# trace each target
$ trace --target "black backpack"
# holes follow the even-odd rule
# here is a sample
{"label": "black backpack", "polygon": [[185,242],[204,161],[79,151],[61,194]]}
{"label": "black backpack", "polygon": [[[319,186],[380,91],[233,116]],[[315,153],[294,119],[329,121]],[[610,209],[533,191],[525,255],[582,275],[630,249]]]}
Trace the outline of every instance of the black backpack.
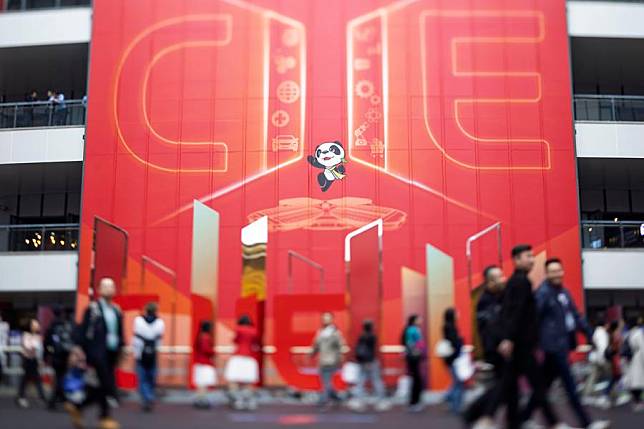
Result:
{"label": "black backpack", "polygon": [[139,361],[144,368],[152,368],[156,366],[157,354],[157,342],[158,338],[147,339],[139,335],[135,336],[144,343],[143,344]]}
{"label": "black backpack", "polygon": [[58,357],[66,357],[74,346],[74,343],[72,337],[72,329],[70,325],[65,323],[62,323],[55,325],[53,330],[51,334],[51,345],[53,349],[52,352],[53,356]]}
{"label": "black backpack", "polygon": [[375,358],[375,352],[374,348],[370,342],[370,337],[363,335],[361,335],[356,346],[356,352],[355,350],[356,360],[360,363],[365,363],[372,362]]}

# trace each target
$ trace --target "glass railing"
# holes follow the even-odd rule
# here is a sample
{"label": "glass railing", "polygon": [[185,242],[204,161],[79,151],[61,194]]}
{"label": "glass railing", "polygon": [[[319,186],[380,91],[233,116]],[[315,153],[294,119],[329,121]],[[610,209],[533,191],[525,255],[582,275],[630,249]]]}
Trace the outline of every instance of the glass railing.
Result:
{"label": "glass railing", "polygon": [[85,124],[86,107],[86,103],[81,100],[66,100],[64,105],[57,105],[47,101],[33,102],[0,103],[0,128],[4,129],[11,128],[44,127],[61,126],[77,126]]}
{"label": "glass railing", "polygon": [[88,6],[91,4],[91,0],[3,0],[5,1],[0,0],[0,10],[4,8],[4,10],[15,11],[25,10],[42,9],[61,8],[79,6]]}
{"label": "glass railing", "polygon": [[593,95],[584,95],[580,94],[574,96],[574,112],[575,120],[580,121],[605,121],[644,122],[644,96]]}
{"label": "glass railing", "polygon": [[0,225],[0,252],[22,252],[45,251],[72,251],[77,249],[79,232],[79,224],[40,224],[38,225]]}
{"label": "glass railing", "polygon": [[624,248],[644,248],[644,220],[640,221],[582,221],[582,244],[584,248],[589,249]]}

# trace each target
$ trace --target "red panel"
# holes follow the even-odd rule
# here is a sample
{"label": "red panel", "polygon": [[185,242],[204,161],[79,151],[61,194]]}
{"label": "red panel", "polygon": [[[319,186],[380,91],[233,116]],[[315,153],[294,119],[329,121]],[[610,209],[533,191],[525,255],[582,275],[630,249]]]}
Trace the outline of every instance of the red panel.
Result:
{"label": "red panel", "polygon": [[350,323],[348,341],[351,346],[355,345],[362,329],[363,320],[369,319],[375,324],[376,330],[380,329],[380,319],[382,296],[380,281],[380,243],[377,226],[351,238],[351,259],[348,265],[347,279],[348,283]]}
{"label": "red panel", "polygon": [[93,280],[92,284],[97,287],[101,279],[108,277],[113,279],[119,292],[122,290],[122,282],[126,274],[126,266],[128,239],[127,234],[122,230],[98,218],[95,221],[94,244],[94,265]]}

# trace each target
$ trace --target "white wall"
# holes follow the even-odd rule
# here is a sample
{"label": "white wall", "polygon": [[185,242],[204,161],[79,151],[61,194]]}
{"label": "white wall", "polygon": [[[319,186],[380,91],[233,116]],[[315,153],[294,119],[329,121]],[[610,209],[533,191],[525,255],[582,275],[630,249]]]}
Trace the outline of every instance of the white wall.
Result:
{"label": "white wall", "polygon": [[91,8],[65,8],[52,10],[0,13],[0,48],[7,47],[31,46],[38,45],[54,45],[76,43],[89,43],[91,32]]}
{"label": "white wall", "polygon": [[4,253],[0,254],[0,292],[31,291],[76,291],[78,254],[74,251],[46,251],[44,252],[26,252]]}
{"label": "white wall", "polygon": [[585,1],[567,1],[568,15],[568,30],[570,36],[582,37],[640,38],[644,38],[644,3],[632,3]]}
{"label": "white wall", "polygon": [[83,138],[85,127],[80,127],[63,127],[59,128],[51,127],[32,129],[22,129],[0,130],[0,164],[29,163],[52,162],[83,161],[84,142]]}
{"label": "white wall", "polygon": [[615,250],[582,250],[584,285],[584,289],[640,289],[644,288],[644,249],[634,250],[615,249]]}
{"label": "white wall", "polygon": [[[576,137],[576,149],[578,157],[587,158],[644,158],[644,123],[608,122],[593,122],[579,121],[575,123]],[[644,27],[644,20],[642,24]]]}

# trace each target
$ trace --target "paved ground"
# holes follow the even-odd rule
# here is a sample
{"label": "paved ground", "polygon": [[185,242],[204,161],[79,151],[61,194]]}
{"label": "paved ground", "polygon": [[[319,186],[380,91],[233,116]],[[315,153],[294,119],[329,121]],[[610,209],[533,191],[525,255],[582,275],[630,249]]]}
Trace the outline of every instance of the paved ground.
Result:
{"label": "paved ground", "polygon": [[[257,412],[251,413],[234,412],[223,406],[217,406],[207,411],[195,410],[188,404],[175,401],[159,405],[153,414],[143,414],[135,401],[125,401],[115,414],[122,424],[123,429],[162,429],[179,428],[202,429],[247,429],[254,428],[269,429],[287,427],[348,429],[359,428],[382,428],[409,429],[416,428],[457,429],[464,428],[459,419],[451,415],[440,405],[429,406],[423,413],[409,414],[399,407],[385,413],[368,412],[359,414],[342,409],[321,413],[312,405],[279,404],[263,405]],[[25,410],[16,408],[11,397],[2,394],[0,398],[0,429],[70,429],[70,423],[64,412],[49,412],[38,406]],[[635,429],[644,428],[644,414],[633,414],[627,405],[607,411],[591,410],[594,417],[612,420],[612,428]],[[88,427],[95,427],[95,410],[87,410]],[[568,422],[573,423],[567,410],[561,412]]]}

